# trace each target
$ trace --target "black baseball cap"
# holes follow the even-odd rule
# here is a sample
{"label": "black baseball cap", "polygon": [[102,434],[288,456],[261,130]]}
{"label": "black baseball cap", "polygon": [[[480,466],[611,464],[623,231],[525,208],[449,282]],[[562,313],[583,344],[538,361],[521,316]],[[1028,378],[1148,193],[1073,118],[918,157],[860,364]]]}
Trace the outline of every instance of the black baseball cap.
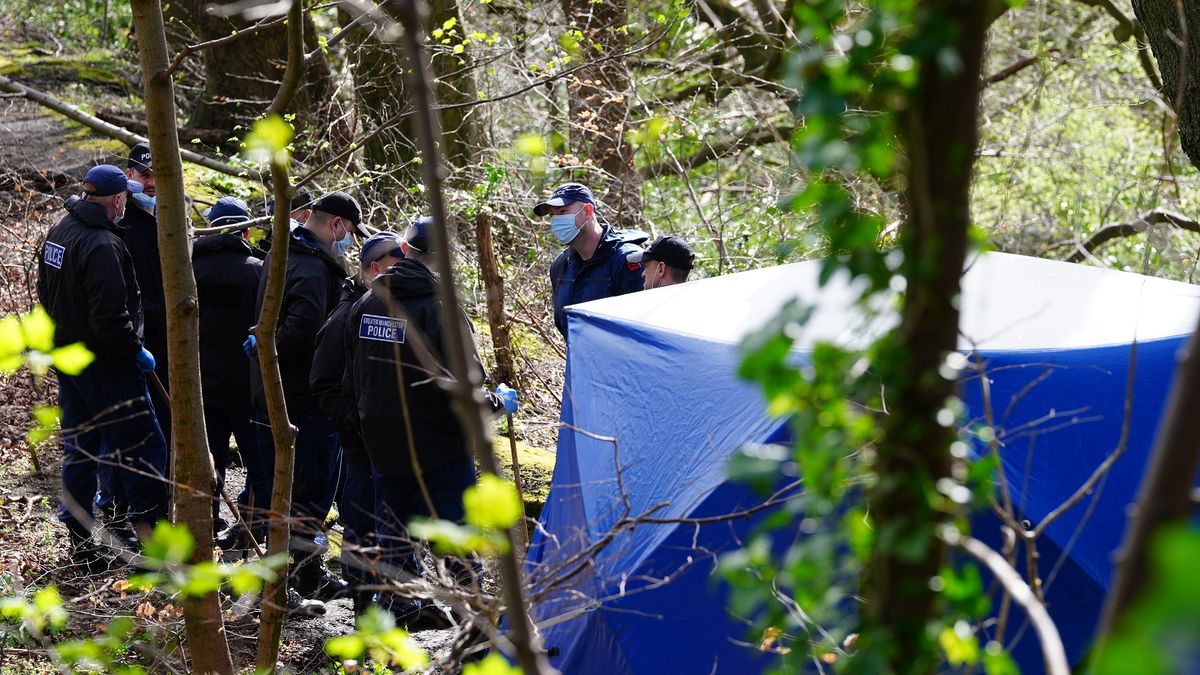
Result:
{"label": "black baseball cap", "polygon": [[398,233],[390,231],[380,231],[368,238],[362,245],[360,251],[360,267],[364,268],[388,255],[400,258],[404,257],[401,248],[403,240]]}
{"label": "black baseball cap", "polygon": [[313,211],[326,213],[346,219],[354,226],[354,232],[358,234],[358,227],[361,221],[361,210],[357,201],[347,193],[342,191],[335,191],[325,195],[313,202],[311,207]]}
{"label": "black baseball cap", "polygon": [[433,223],[432,217],[428,216],[424,216],[414,221],[407,231],[405,238],[407,245],[423,253],[433,253],[433,243],[430,229]]}
{"label": "black baseball cap", "polygon": [[568,183],[559,186],[553,190],[550,198],[535,205],[533,211],[535,215],[541,217],[547,215],[551,207],[560,207],[575,202],[581,202],[596,206],[592,193],[586,186],[578,183]]}
{"label": "black baseball cap", "polygon": [[144,142],[139,142],[132,147],[128,158],[127,167],[136,170],[141,173],[152,173],[152,158],[150,148],[148,144]]}
{"label": "black baseball cap", "polygon": [[87,194],[98,197],[111,196],[125,192],[138,193],[143,192],[143,187],[141,183],[128,179],[124,172],[116,166],[107,164],[94,167],[88,171],[84,178],[84,184],[91,184],[94,188]]}
{"label": "black baseball cap", "polygon": [[695,254],[687,243],[681,238],[674,236],[660,236],[654,240],[646,250],[633,253],[627,257],[627,262],[640,263],[646,260],[653,260],[665,263],[675,268],[689,270],[694,267]]}
{"label": "black baseball cap", "polygon": [[[310,192],[307,187],[303,186],[297,189],[290,202],[290,207],[289,211],[292,212],[303,209],[308,209],[312,207],[313,199]],[[265,214],[269,216],[273,215],[274,211],[274,197],[269,197],[265,205]]]}

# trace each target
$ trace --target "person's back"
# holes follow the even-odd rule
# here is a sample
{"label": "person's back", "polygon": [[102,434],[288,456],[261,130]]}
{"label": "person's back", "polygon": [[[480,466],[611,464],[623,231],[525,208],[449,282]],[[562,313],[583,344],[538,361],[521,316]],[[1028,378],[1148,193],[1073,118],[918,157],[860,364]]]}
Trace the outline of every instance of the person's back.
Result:
{"label": "person's back", "polygon": [[200,343],[199,347],[202,387],[205,405],[239,408],[249,414],[251,409],[250,392],[251,363],[241,347],[249,330],[257,322],[256,305],[262,262],[252,255],[252,248],[239,232],[199,237],[194,241],[192,259],[199,300]]}

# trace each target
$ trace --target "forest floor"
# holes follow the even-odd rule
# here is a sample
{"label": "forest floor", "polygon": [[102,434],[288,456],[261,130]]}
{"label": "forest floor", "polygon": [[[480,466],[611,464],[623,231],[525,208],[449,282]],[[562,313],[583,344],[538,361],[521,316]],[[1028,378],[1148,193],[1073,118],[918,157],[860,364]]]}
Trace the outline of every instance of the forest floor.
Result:
{"label": "forest floor", "polygon": [[[61,449],[56,436],[37,449],[38,473],[24,435],[33,424],[32,406],[57,404],[54,377],[40,379],[25,371],[0,378],[0,596],[26,593],[52,584],[57,586],[71,617],[61,639],[96,636],[116,617],[134,617],[138,626],[127,658],[147,666],[151,672],[186,672],[183,624],[179,599],[162,593],[138,593],[124,588],[129,568],[108,575],[78,576],[69,569],[66,535],[56,516],[60,490]],[[61,218],[63,199],[74,191],[88,168],[104,161],[124,166],[127,149],[122,143],[91,134],[87,130],[22,98],[0,97],[0,313],[26,310],[34,304],[35,253],[48,227]],[[72,102],[87,100],[90,109],[107,105],[129,109],[126,76],[88,75],[101,67],[89,63],[85,74],[76,63],[21,48],[0,48],[0,73],[13,76]],[[561,363],[538,374],[539,385],[516,427],[528,510],[535,515],[545,498],[553,468],[556,427],[558,404],[553,391],[562,385]],[[325,616],[287,620],[279,658],[289,672],[334,672],[335,666],[322,650],[326,639],[354,630],[349,599],[329,602]],[[7,629],[0,627],[0,673],[55,672],[59,669],[43,649],[34,648]],[[252,668],[258,630],[256,613],[227,622],[228,635],[237,666]],[[422,631],[414,637],[431,652],[445,645],[449,631]],[[497,453],[506,467],[511,465],[508,439],[497,438]],[[241,469],[231,469],[230,487],[235,491],[242,479]],[[487,335],[481,335],[481,349],[488,350]],[[232,607],[234,599],[224,595],[224,606]]]}

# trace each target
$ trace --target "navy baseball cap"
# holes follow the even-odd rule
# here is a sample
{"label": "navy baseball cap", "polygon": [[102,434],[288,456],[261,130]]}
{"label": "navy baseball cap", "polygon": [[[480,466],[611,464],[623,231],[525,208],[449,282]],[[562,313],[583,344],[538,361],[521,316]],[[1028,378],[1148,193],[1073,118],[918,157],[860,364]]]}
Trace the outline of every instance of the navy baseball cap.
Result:
{"label": "navy baseball cap", "polygon": [[250,209],[244,200],[234,197],[223,197],[202,213],[212,226],[230,225],[250,220],[251,216]]}
{"label": "navy baseball cap", "polygon": [[691,248],[683,239],[673,236],[662,236],[655,239],[646,250],[633,253],[626,257],[628,262],[640,263],[646,260],[652,260],[662,262],[675,268],[689,270],[693,268],[695,255]]}
{"label": "navy baseball cap", "polygon": [[550,198],[535,205],[533,211],[535,215],[541,217],[547,215],[551,207],[560,207],[575,202],[581,202],[596,206],[592,193],[586,186],[578,183],[568,183],[559,186],[553,190]]}
{"label": "navy baseball cap", "polygon": [[431,216],[425,216],[418,219],[412,223],[406,233],[405,240],[407,244],[418,251],[425,253],[429,253],[433,252],[433,244],[430,232],[433,222]]}
{"label": "navy baseball cap", "polygon": [[104,164],[96,166],[89,170],[84,178],[84,182],[92,185],[94,189],[87,193],[92,196],[102,197],[115,195],[123,192],[140,193],[144,191],[141,183],[129,179],[121,169],[113,165]]}
{"label": "navy baseball cap", "polygon": [[354,227],[354,232],[358,234],[358,226],[361,221],[361,210],[357,201],[348,193],[341,191],[336,191],[324,195],[311,204],[312,211],[327,213],[348,220]]}
{"label": "navy baseball cap", "polygon": [[399,234],[391,231],[380,231],[368,238],[360,248],[360,267],[364,268],[388,255],[400,258],[404,257],[401,247],[403,240]]}
{"label": "navy baseball cap", "polygon": [[132,147],[127,164],[128,168],[134,169],[141,173],[152,173],[152,158],[150,148],[148,144],[143,142],[139,142]]}

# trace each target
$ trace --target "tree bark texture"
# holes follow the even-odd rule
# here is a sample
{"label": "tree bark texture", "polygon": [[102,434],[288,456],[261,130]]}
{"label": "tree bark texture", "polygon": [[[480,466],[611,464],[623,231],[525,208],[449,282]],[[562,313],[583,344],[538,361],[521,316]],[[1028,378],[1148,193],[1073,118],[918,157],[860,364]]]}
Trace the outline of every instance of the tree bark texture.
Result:
{"label": "tree bark texture", "polygon": [[[248,129],[251,122],[263,113],[275,96],[286,69],[288,49],[287,26],[280,24],[258,31],[253,36],[200,52],[205,74],[204,91],[193,107],[187,126],[223,129],[231,133],[240,124]],[[318,130],[322,137],[348,132],[331,104],[336,86],[331,69],[324,55],[320,54],[310,73],[304,92],[297,102],[297,131],[309,128]],[[255,25],[239,16],[222,17],[208,11],[212,0],[174,0],[168,7],[169,16],[192,31],[198,41],[209,41]],[[311,25],[311,20],[303,16],[302,21]],[[318,45],[314,35],[313,50]]]}
{"label": "tree bark texture", "polygon": [[[259,322],[254,329],[258,342],[258,353],[275,453],[273,492],[270,498],[270,516],[268,557],[285,555],[290,545],[290,520],[294,469],[296,429],[291,425],[285,401],[276,345],[276,331],[281,310],[286,275],[290,213],[285,209],[275,209],[271,228],[279,245],[273,246]],[[283,619],[286,613],[286,593],[288,581],[288,565],[286,561],[277,577],[264,585],[256,659],[258,670],[274,672],[278,658]],[[287,65],[282,82],[267,110],[267,115],[281,115],[293,102],[305,71],[304,48],[304,22],[302,18],[302,0],[293,0],[287,23],[288,47]],[[275,204],[289,204],[293,194],[287,167],[276,154],[272,156],[270,170]]]}
{"label": "tree bark texture", "polygon": [[476,215],[476,242],[479,267],[485,290],[488,321],[496,363],[495,378],[497,382],[506,382],[519,392],[522,388],[517,376],[509,322],[505,314],[504,301],[504,285],[494,247],[492,235],[494,216],[486,211],[482,211]]}
{"label": "tree bark texture", "polygon": [[941,510],[935,483],[950,474],[949,447],[956,436],[953,426],[938,424],[937,415],[954,393],[955,382],[940,375],[939,367],[947,353],[956,349],[959,313],[953,299],[958,295],[968,240],[970,179],[977,142],[977,113],[987,4],[973,0],[926,0],[917,8],[921,35],[938,29],[953,36],[945,47],[955,50],[962,65],[954,71],[944,70],[935,57],[922,58],[919,80],[898,120],[908,161],[906,197],[908,214],[901,233],[907,291],[890,358],[880,365],[891,406],[876,455],[877,484],[867,495],[877,535],[865,578],[864,637],[885,651],[890,670],[899,673],[932,673],[938,661],[938,651],[929,634],[929,625],[938,612],[937,595],[929,586],[945,559],[945,546],[938,537],[938,527],[950,517]]}
{"label": "tree bark texture", "polygon": [[[590,171],[581,181],[589,183],[601,201],[600,215],[617,228],[638,228],[642,223],[641,175],[635,170],[633,152],[626,135],[632,124],[630,113],[631,79],[629,67],[624,59],[614,58],[580,70],[567,84],[570,150]],[[619,53],[627,48],[628,0],[562,0],[563,10],[569,24],[584,34],[579,49],[584,58],[598,58]],[[592,47],[592,43],[599,44],[599,51]]]}
{"label": "tree bark texture", "polygon": [[[212,500],[217,492],[213,462],[208,447],[201,399],[199,349],[198,292],[191,265],[182,164],[178,144],[173,86],[168,72],[168,55],[161,5],[158,0],[133,0],[131,4],[137,33],[147,113],[147,123],[158,191],[158,239],[167,309],[169,375],[172,394],[172,449],[175,472],[174,500],[177,517],[187,526],[196,544],[190,562],[195,564],[212,560]],[[193,671],[204,673],[234,673],[221,613],[219,593],[214,592],[200,598],[184,597],[183,606]]]}
{"label": "tree bark texture", "polygon": [[1143,26],[1153,54],[1158,64],[1163,86],[1162,97],[1176,111],[1183,150],[1194,166],[1200,166],[1200,81],[1198,77],[1200,61],[1200,4],[1192,0],[1183,0],[1177,4],[1175,0],[1133,0],[1133,9],[1138,20]]}

